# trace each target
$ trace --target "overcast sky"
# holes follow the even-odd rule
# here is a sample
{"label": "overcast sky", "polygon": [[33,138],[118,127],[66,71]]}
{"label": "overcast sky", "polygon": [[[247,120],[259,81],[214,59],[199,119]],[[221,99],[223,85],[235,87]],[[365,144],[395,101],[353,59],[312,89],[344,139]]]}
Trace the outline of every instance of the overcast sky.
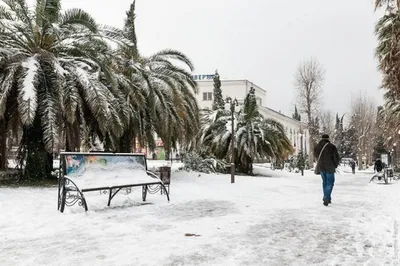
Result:
{"label": "overcast sky", "polygon": [[[138,46],[140,50],[145,56],[165,48],[176,48],[188,55],[195,64],[195,74],[209,74],[218,69],[222,78],[237,79],[247,79],[267,90],[267,106],[291,115],[296,96],[293,86],[293,77],[297,67],[302,60],[312,57],[316,58],[326,68],[326,79],[324,87],[324,107],[334,112],[344,113],[348,111],[352,93],[356,93],[360,90],[377,99],[377,103],[382,103],[382,93],[378,91],[381,77],[376,68],[377,63],[373,56],[376,40],[373,31],[378,15],[373,12],[373,0],[337,0],[333,1],[319,0],[287,0],[283,1],[271,0],[204,0],[200,1],[186,0],[136,0]],[[79,7],[89,12],[101,23],[116,26],[122,26],[126,11],[132,0],[63,0],[63,8]]]}

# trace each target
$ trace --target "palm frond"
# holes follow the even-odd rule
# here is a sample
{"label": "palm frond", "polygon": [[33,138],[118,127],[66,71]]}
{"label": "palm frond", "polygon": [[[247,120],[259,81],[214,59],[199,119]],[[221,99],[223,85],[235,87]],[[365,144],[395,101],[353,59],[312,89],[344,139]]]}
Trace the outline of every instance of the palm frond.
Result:
{"label": "palm frond", "polygon": [[131,5],[129,11],[126,12],[126,17],[123,30],[126,36],[134,45],[133,49],[136,49],[137,45],[136,31],[135,28],[135,21],[136,17],[135,12],[135,6],[136,0],[134,0]]}
{"label": "palm frond", "polygon": [[36,13],[35,11],[36,19],[36,24],[40,26],[40,27],[44,27],[45,25],[49,26],[53,23],[57,23],[60,16],[61,4],[60,0],[36,0]]}
{"label": "palm frond", "polygon": [[194,70],[194,66],[190,59],[187,56],[180,52],[175,50],[167,49],[158,52],[150,57],[149,60],[151,61],[155,61],[159,58],[164,59],[174,59],[184,63],[185,65],[189,67],[192,72]]}
{"label": "palm frond", "polygon": [[23,69],[22,77],[19,82],[20,97],[18,97],[19,109],[20,114],[23,125],[31,125],[34,120],[38,103],[37,100],[37,88],[39,81],[40,64],[37,59],[37,54],[25,60],[21,65]]}
{"label": "palm frond", "polygon": [[78,25],[83,27],[93,33],[98,33],[99,28],[98,25],[93,17],[88,13],[80,9],[75,8],[66,11],[61,15],[59,24],[61,28],[62,27],[74,26]]}

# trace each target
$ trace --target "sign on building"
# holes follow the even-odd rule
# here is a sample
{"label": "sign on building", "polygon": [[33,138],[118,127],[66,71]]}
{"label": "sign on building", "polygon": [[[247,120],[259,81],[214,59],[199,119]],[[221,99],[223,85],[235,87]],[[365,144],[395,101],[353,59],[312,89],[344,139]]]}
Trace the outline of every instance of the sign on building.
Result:
{"label": "sign on building", "polygon": [[213,74],[202,74],[198,75],[194,75],[192,76],[194,80],[213,80],[213,79],[215,75]]}

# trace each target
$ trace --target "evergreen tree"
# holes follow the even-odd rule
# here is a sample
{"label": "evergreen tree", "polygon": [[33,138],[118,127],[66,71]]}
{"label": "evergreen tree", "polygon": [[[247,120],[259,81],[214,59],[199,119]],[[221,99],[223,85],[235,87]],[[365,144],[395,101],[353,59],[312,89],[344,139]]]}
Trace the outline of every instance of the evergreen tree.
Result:
{"label": "evergreen tree", "polygon": [[385,146],[384,139],[383,135],[377,135],[375,139],[376,140],[373,152],[373,159],[375,159],[380,158],[381,154],[388,153],[388,152]]}
{"label": "evergreen tree", "polygon": [[339,154],[341,158],[352,158],[356,160],[357,158],[357,152],[358,138],[357,136],[355,127],[350,123],[343,132],[341,143],[341,144],[338,148]]}
{"label": "evergreen tree", "polygon": [[334,135],[332,137],[333,142],[336,147],[338,148],[339,154],[341,154],[341,151],[344,138],[345,137],[343,120],[344,118],[344,114],[340,119],[338,114],[336,114],[336,119]]}
{"label": "evergreen tree", "polygon": [[297,120],[300,121],[301,121],[301,116],[298,111],[297,108],[296,104],[295,106],[295,110],[292,116],[292,118]]}
{"label": "evergreen tree", "polygon": [[222,95],[221,84],[220,77],[217,70],[216,69],[215,75],[213,80],[214,82],[214,86],[213,93],[214,97],[213,99],[212,110],[224,109],[225,102]]}
{"label": "evergreen tree", "polygon": [[375,135],[374,139],[375,143],[373,150],[373,159],[380,158],[380,154],[388,153],[388,151],[385,145],[384,131],[384,127],[383,120],[384,122],[384,117],[382,113],[383,107],[379,105],[378,109],[376,121],[375,131]]}
{"label": "evergreen tree", "polygon": [[313,118],[312,117],[309,130],[310,132],[311,142],[312,140],[314,145],[313,148],[317,144],[320,139],[321,132],[320,131],[320,127],[319,118],[317,117]]}

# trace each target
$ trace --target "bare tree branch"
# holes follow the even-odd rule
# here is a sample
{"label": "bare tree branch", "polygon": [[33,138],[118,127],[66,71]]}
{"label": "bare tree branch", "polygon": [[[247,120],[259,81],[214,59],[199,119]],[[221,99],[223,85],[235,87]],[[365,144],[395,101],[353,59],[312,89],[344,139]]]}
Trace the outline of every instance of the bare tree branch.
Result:
{"label": "bare tree branch", "polygon": [[297,92],[297,96],[299,106],[301,111],[307,115],[308,122],[310,122],[313,115],[317,110],[321,102],[321,97],[323,92],[322,88],[324,81],[325,70],[319,62],[312,58],[306,61],[302,62],[299,66],[295,75],[295,88]]}
{"label": "bare tree branch", "polygon": [[327,110],[322,112],[321,113],[319,117],[320,117],[320,123],[323,133],[330,135],[328,136],[333,136],[335,128],[335,119],[333,113],[329,110]]}
{"label": "bare tree branch", "polygon": [[309,137],[309,142],[311,151],[309,154],[309,161],[311,167],[314,160],[313,159],[313,153],[315,142],[317,137],[315,132],[318,132],[318,129],[313,128],[313,119],[320,105],[321,101],[322,92],[323,92],[322,88],[324,81],[325,70],[321,64],[315,59],[312,58],[308,60],[301,63],[298,67],[297,71],[295,75],[295,80],[294,84],[297,92],[297,98],[298,104],[300,108],[300,112],[306,114],[308,124],[310,132]]}
{"label": "bare tree branch", "polygon": [[377,111],[377,106],[374,100],[366,95],[366,94],[360,91],[358,94],[352,96],[351,105],[351,123],[354,128],[358,138],[357,152],[359,165],[360,170],[363,166],[362,161],[363,161],[362,157],[366,156],[365,165],[370,161],[372,154],[373,150],[372,149],[374,145],[373,140],[374,140],[373,136],[376,119]]}

